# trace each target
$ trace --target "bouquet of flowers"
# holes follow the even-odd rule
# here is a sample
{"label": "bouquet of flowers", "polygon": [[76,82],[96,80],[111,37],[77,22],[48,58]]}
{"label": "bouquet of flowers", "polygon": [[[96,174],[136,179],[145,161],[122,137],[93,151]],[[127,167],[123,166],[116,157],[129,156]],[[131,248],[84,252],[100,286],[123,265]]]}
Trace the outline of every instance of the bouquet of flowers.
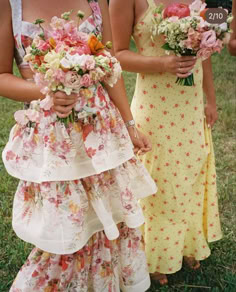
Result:
{"label": "bouquet of flowers", "polygon": [[[78,94],[78,101],[70,116],[65,119],[59,119],[65,123],[84,117],[84,109],[88,114],[94,114],[94,109],[87,106],[86,98],[91,97],[88,93],[88,88],[100,83],[105,83],[112,87],[121,75],[121,68],[119,63],[116,58],[111,55],[106,48],[110,49],[112,45],[109,41],[106,46],[101,43],[100,36],[93,34],[87,34],[78,30],[78,23],[69,19],[71,12],[67,12],[62,14],[61,18],[53,17],[51,21],[49,30],[43,30],[41,25],[44,21],[38,18],[35,23],[41,27],[42,33],[38,34],[33,40],[31,45],[26,49],[26,53],[24,60],[29,63],[30,67],[34,73],[34,80],[41,88],[42,93],[46,94],[46,98],[41,103],[42,108],[49,111],[53,104],[50,93],[58,91],[62,91],[69,95],[72,93]],[[84,13],[80,11],[77,14],[79,22],[84,17]]]}
{"label": "bouquet of flowers", "polygon": [[[201,57],[203,60],[206,59],[216,52],[220,53],[229,34],[230,30],[229,25],[232,20],[232,16],[227,14],[227,19],[225,23],[219,24],[211,24],[207,22],[205,18],[206,8],[206,4],[199,0],[195,0],[192,4],[188,5],[179,3],[175,3],[171,4],[164,9],[162,4],[154,10],[154,14],[152,30],[152,36],[153,40],[158,35],[164,35],[165,39],[165,43],[162,48],[168,51],[172,51],[179,56],[194,56]],[[181,85],[190,86],[194,85],[194,81],[193,74],[192,74],[186,78],[177,78],[176,83]]]}

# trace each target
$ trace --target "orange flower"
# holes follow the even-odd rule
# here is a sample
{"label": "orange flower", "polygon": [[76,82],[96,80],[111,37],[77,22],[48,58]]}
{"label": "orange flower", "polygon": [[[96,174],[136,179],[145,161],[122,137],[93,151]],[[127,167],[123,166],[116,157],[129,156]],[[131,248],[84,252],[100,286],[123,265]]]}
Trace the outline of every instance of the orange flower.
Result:
{"label": "orange flower", "polygon": [[205,9],[200,12],[200,16],[205,20],[206,20],[206,15],[205,15],[207,10],[209,10],[207,8]]}
{"label": "orange flower", "polygon": [[49,43],[53,49],[54,48],[56,47],[56,41],[51,37],[49,40]]}
{"label": "orange flower", "polygon": [[88,45],[92,53],[92,54],[96,55],[97,54],[105,48],[105,47],[98,39],[95,35],[92,35],[88,41]]}

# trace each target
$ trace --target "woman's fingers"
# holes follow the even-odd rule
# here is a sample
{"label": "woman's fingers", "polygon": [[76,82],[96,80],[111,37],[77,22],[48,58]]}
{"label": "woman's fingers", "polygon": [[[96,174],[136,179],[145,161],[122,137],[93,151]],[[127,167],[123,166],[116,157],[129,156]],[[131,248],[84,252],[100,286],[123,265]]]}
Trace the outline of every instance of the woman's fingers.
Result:
{"label": "woman's fingers", "polygon": [[53,107],[54,111],[58,114],[59,117],[59,114],[62,115],[68,116],[71,112],[71,111],[74,106],[74,104],[68,106],[54,105]]}
{"label": "woman's fingers", "polygon": [[177,57],[180,62],[185,62],[190,61],[194,62],[192,61],[196,62],[197,58],[198,57],[192,56],[180,56],[182,57]]}
{"label": "woman's fingers", "polygon": [[176,65],[180,68],[184,68],[194,66],[196,63],[196,61],[187,61],[181,62],[182,61],[178,62],[178,65]]}
{"label": "woman's fingers", "polygon": [[67,106],[73,104],[74,104],[78,97],[75,94],[67,95],[65,93],[61,92],[57,92],[53,95],[53,99],[54,105],[58,105]]}

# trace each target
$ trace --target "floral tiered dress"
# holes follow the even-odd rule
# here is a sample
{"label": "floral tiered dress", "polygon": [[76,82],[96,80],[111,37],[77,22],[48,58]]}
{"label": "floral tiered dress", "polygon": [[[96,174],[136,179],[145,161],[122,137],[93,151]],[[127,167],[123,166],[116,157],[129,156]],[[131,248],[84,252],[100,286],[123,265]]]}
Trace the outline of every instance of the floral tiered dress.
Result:
{"label": "floral tiered dress", "polygon": [[[216,188],[216,177],[214,155],[210,128],[209,130],[204,119],[204,108],[202,83],[203,75],[201,63],[199,59],[194,69],[195,86],[191,87],[177,85],[175,82],[177,77],[169,73],[147,74],[138,74],[135,92],[131,108],[139,129],[148,135],[152,142],[153,150],[145,155],[142,160],[160,189],[155,195],[142,199],[141,203],[145,217],[144,236],[146,253],[150,272],[158,272],[168,274],[174,273],[181,268],[183,256],[194,257],[198,260],[203,260],[211,254],[207,242],[219,240],[222,236],[220,226]],[[151,35],[151,29],[153,16],[156,5],[154,0],[148,0],[149,7],[139,23],[135,26],[133,35],[140,54],[146,56],[165,56],[165,51],[161,48],[165,41],[160,35],[152,42]]]}
{"label": "floral tiered dress", "polygon": [[[137,200],[156,192],[156,185],[140,162],[134,157],[132,143],[120,114],[113,104],[101,83],[87,89],[88,99],[93,110],[93,115],[84,116],[67,126],[58,121],[55,112],[41,109],[38,101],[34,101],[25,107],[24,113],[29,119],[27,126],[17,122],[11,131],[9,140],[3,152],[3,161],[8,172],[20,180],[15,196],[13,210],[13,229],[20,238],[36,246],[14,282],[10,292],[47,291],[98,291],[144,291],[149,287],[150,283],[143,247],[142,238],[137,228],[143,224],[144,218]],[[39,29],[35,25],[22,20],[22,4],[20,0],[11,0],[13,30],[16,43],[15,58],[19,66],[25,66],[23,60],[25,49]],[[97,1],[88,1],[93,14],[82,23],[79,29],[87,33],[100,33],[102,28],[102,16]],[[39,112],[43,118],[38,122],[29,121],[31,110]]]}

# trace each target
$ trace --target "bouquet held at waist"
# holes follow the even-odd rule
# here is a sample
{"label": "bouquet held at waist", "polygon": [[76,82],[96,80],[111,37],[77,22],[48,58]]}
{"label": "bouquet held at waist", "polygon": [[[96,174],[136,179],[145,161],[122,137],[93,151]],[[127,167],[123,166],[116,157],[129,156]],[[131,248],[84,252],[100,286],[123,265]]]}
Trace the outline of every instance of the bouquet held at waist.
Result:
{"label": "bouquet held at waist", "polygon": [[[42,29],[41,33],[34,37],[31,44],[26,50],[26,54],[24,60],[29,63],[30,68],[34,73],[34,80],[36,84],[40,86],[42,93],[46,95],[46,98],[40,102],[40,106],[43,110],[50,111],[53,105],[52,93],[59,91],[65,92],[68,96],[73,93],[78,95],[78,101],[69,117],[59,119],[66,124],[96,112],[94,108],[89,106],[88,99],[93,97],[93,90],[99,83],[103,86],[106,84],[112,87],[121,76],[121,68],[119,63],[115,57],[113,57],[107,49],[111,49],[113,43],[107,42],[105,46],[101,41],[101,36],[94,34],[88,34],[79,30],[79,22],[84,18],[84,13],[78,10],[78,22],[69,19],[71,12],[66,12],[59,18],[55,16],[51,19],[50,25],[50,29],[44,30],[41,25],[44,21],[40,18],[35,21]],[[32,122],[32,113],[30,119]]]}
{"label": "bouquet held at waist", "polygon": [[[178,3],[171,4],[164,9],[163,5],[158,6],[154,11],[153,16],[153,24],[151,28],[152,36],[152,40],[155,41],[155,38],[159,35],[164,35],[165,43],[162,48],[168,52],[173,51],[175,55],[182,56],[196,56],[205,60],[215,53],[220,53],[229,38],[230,28],[229,28],[232,17],[228,12],[225,22],[219,24],[215,23],[214,24],[210,23],[206,20],[206,13],[207,11],[206,4],[199,0],[195,0],[189,5]],[[194,85],[194,81],[193,74],[192,74],[186,78],[178,78],[175,82],[181,85],[190,86]]]}

